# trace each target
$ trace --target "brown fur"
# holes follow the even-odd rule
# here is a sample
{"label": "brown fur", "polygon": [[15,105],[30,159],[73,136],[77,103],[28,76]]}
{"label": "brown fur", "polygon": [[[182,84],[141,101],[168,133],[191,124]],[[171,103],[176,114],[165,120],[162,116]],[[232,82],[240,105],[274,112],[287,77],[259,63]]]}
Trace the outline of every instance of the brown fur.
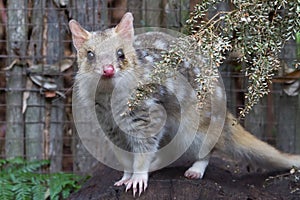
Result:
{"label": "brown fur", "polygon": [[256,165],[269,169],[276,170],[280,170],[292,168],[293,166],[300,167],[300,156],[283,153],[279,151],[270,145],[260,140],[250,133],[243,128],[240,124],[236,124],[236,119],[231,115],[233,114],[228,113],[223,133],[219,141],[216,146],[216,148],[234,157],[243,158]]}

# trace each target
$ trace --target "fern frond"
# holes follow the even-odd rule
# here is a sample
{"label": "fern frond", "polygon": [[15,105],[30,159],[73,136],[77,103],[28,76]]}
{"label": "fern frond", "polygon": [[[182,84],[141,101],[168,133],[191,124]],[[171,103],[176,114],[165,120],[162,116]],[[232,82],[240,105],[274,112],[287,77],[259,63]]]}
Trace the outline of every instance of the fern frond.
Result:
{"label": "fern frond", "polygon": [[18,200],[31,200],[32,198],[32,194],[30,185],[27,184],[29,183],[24,182],[20,182],[16,184],[12,187],[12,191],[13,191],[15,195],[15,199]]}
{"label": "fern frond", "polygon": [[50,163],[46,160],[38,161],[31,161],[29,162],[21,158],[15,158],[10,160],[0,160],[1,171],[0,172],[0,200],[4,199],[7,200],[41,200],[45,199],[58,200],[62,196],[64,200],[68,197],[71,192],[75,191],[80,188],[79,182],[86,178],[72,174],[59,173],[53,174],[43,174],[37,173],[39,169]]}
{"label": "fern frond", "polygon": [[6,180],[8,179],[1,176],[0,183],[0,195],[1,199],[12,200],[13,200],[13,198],[14,194],[12,190],[12,186],[9,180]]}
{"label": "fern frond", "polygon": [[21,166],[20,166],[19,170],[16,171],[17,173],[20,172],[24,173],[35,172],[42,167],[48,165],[50,162],[47,160],[43,160],[41,161],[36,161],[26,162]]}
{"label": "fern frond", "polygon": [[7,162],[7,160],[1,159],[0,160],[0,169],[2,169],[2,168]]}
{"label": "fern frond", "polygon": [[37,184],[33,186],[32,189],[33,196],[33,200],[41,200],[45,199],[45,195],[47,190],[47,187],[44,185]]}

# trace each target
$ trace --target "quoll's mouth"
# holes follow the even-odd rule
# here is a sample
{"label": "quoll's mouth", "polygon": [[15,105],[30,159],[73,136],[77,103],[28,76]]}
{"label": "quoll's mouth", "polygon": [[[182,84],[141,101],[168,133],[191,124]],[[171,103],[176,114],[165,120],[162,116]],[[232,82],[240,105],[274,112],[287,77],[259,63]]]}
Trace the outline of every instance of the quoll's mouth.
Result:
{"label": "quoll's mouth", "polygon": [[113,77],[115,73],[115,69],[113,65],[105,65],[103,68],[103,76],[107,78],[109,78]]}

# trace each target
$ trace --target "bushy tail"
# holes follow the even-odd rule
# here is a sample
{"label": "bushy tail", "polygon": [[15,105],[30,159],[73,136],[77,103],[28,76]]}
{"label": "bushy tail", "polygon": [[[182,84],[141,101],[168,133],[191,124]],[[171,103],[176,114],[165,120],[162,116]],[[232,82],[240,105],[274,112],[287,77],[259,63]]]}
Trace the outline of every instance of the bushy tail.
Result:
{"label": "bushy tail", "polygon": [[266,143],[260,140],[247,131],[240,125],[235,123],[235,119],[232,115],[228,113],[223,133],[219,141],[216,146],[216,148],[231,156],[238,157],[249,160],[252,163],[264,168],[269,169],[277,170],[288,169],[295,167],[300,168],[300,156],[283,153]]}

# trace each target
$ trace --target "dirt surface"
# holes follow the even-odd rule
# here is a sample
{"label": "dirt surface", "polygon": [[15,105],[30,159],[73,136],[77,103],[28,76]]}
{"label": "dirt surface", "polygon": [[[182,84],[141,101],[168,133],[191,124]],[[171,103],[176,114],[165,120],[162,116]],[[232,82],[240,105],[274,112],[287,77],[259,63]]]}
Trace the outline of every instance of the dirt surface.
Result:
{"label": "dirt surface", "polygon": [[217,156],[213,156],[203,179],[201,180],[188,180],[183,175],[186,167],[174,168],[166,168],[162,170],[154,172],[150,174],[148,187],[147,191],[137,198],[133,198],[131,189],[127,194],[124,187],[117,187],[113,186],[114,182],[121,178],[122,172],[114,170],[100,164],[89,179],[78,192],[72,194],[69,199],[72,200],[116,200],[139,199],[144,200],[148,199],[167,200],[172,199],[172,200],[223,199],[240,199],[249,200],[260,199],[264,200],[273,199],[290,199],[296,200],[300,199],[300,172],[292,174],[289,171],[285,172],[274,172],[270,173],[262,172],[250,172],[249,167],[241,162],[237,162]]}

